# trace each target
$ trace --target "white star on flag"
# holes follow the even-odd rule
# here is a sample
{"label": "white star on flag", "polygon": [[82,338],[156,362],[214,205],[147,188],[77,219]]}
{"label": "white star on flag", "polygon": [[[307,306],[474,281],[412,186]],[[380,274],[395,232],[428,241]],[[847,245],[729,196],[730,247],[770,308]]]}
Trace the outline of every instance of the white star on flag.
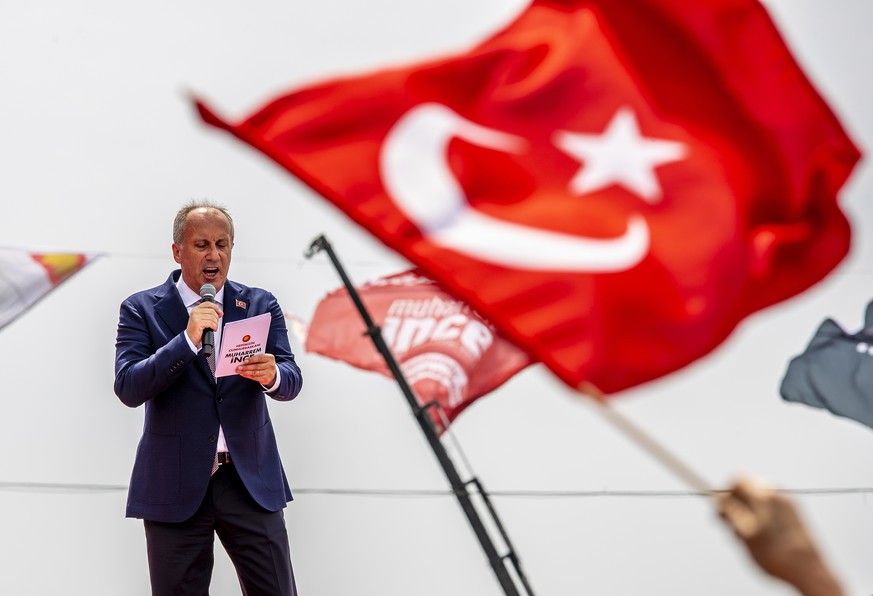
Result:
{"label": "white star on flag", "polygon": [[686,147],[683,143],[642,137],[633,111],[628,107],[619,108],[602,134],[591,134],[562,131],[555,132],[554,143],[583,164],[570,182],[570,189],[580,195],[598,190],[613,184],[621,185],[650,203],[657,202],[663,194],[653,168],[680,159],[686,154]]}

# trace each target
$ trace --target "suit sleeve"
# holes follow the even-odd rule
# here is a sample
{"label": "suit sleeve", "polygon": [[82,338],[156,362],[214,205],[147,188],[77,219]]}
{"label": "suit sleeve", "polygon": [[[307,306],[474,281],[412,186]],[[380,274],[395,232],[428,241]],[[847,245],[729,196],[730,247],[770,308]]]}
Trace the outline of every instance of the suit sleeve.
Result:
{"label": "suit sleeve", "polygon": [[273,295],[269,296],[269,309],[272,316],[266,352],[274,355],[280,374],[280,385],[275,391],[266,393],[270,398],[280,401],[288,401],[294,399],[302,389],[303,381],[301,370],[297,364],[289,342],[287,326],[282,309]]}
{"label": "suit sleeve", "polygon": [[123,403],[130,407],[136,407],[157,396],[170,386],[196,357],[190,348],[183,332],[171,337],[161,337],[154,325],[150,325],[148,319],[144,316],[142,307],[131,300],[127,300],[121,305],[116,344],[114,391]]}

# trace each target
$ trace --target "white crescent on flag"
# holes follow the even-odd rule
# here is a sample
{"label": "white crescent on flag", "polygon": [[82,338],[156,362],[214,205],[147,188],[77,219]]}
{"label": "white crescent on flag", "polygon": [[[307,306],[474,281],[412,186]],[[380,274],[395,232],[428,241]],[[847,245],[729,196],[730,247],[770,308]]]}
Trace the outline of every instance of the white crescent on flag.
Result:
{"label": "white crescent on flag", "polygon": [[[486,261],[511,267],[535,270],[558,269],[594,272],[622,271],[637,265],[648,253],[650,240],[648,227],[642,215],[634,215],[629,219],[625,233],[615,238],[599,239],[575,236],[498,219],[477,211],[470,206],[461,187],[451,174],[446,159],[447,145],[454,138],[461,138],[481,146],[509,152],[522,152],[527,144],[525,139],[481,126],[466,119],[444,105],[431,103],[417,106],[401,117],[386,138],[380,157],[381,174],[389,194],[401,210],[434,242]],[[625,111],[618,114],[616,130],[633,132],[637,135],[624,144],[622,155],[632,154],[633,142],[659,147],[668,147],[669,155],[651,157],[636,165],[636,169],[647,173],[643,195],[658,193],[651,169],[658,161],[677,159],[682,155],[681,144],[651,141],[640,138],[631,112]],[[581,153],[598,142],[585,135],[562,132],[555,140],[568,152]],[[623,172],[611,172],[603,176],[610,180]],[[577,190],[586,190],[586,181],[582,180]]]}

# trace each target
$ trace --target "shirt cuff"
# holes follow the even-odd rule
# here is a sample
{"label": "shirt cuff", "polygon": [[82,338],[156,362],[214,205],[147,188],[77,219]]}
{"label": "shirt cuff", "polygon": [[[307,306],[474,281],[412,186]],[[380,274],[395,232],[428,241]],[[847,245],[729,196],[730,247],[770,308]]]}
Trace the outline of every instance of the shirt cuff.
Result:
{"label": "shirt cuff", "polygon": [[190,338],[187,333],[187,331],[183,331],[182,333],[192,351],[196,354],[199,352],[199,348],[194,344]]}
{"label": "shirt cuff", "polygon": [[268,387],[262,384],[262,385],[267,393],[272,393],[276,391],[279,387],[281,381],[280,370],[276,364],[275,367],[276,378],[272,386]]}

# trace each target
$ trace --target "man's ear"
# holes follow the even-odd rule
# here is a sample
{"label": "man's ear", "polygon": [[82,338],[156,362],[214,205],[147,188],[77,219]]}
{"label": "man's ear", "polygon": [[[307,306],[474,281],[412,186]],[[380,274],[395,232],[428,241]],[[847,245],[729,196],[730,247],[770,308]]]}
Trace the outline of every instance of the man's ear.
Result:
{"label": "man's ear", "polygon": [[176,245],[178,244],[173,243],[172,246],[173,257],[176,263],[181,263],[180,246]]}

